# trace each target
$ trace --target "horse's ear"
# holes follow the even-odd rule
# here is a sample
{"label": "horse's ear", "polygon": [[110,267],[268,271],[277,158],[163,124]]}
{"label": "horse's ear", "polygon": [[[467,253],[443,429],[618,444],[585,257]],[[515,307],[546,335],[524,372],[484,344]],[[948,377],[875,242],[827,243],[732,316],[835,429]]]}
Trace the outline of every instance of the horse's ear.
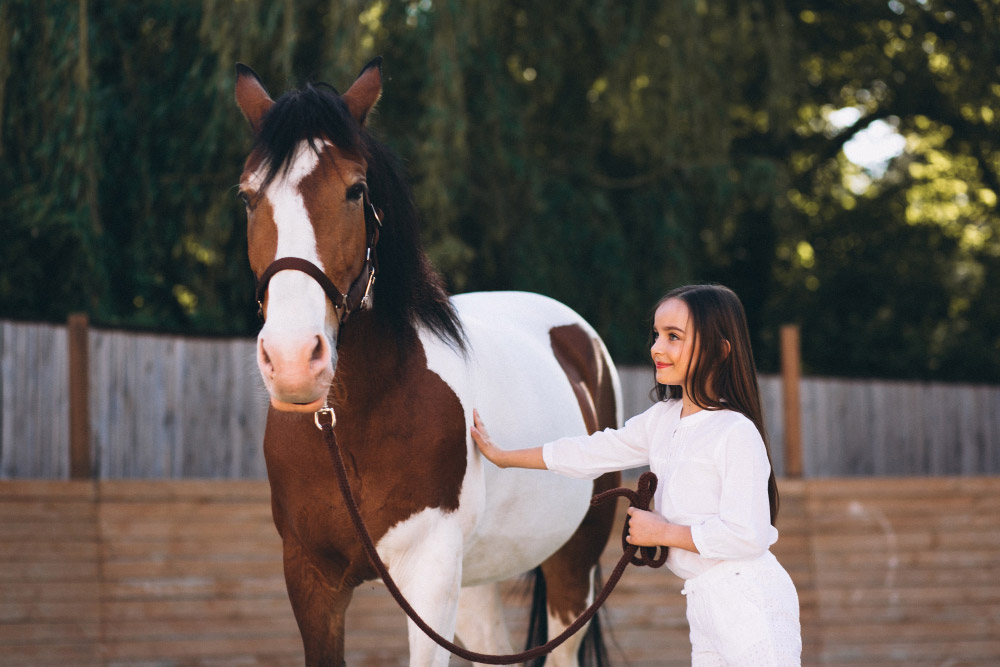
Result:
{"label": "horse's ear", "polygon": [[369,113],[374,107],[381,95],[382,77],[381,69],[382,57],[378,56],[366,65],[348,90],[342,96],[354,118],[363,126]]}
{"label": "horse's ear", "polygon": [[249,67],[241,63],[236,63],[237,76],[235,88],[236,102],[249,122],[255,134],[259,129],[261,119],[274,103],[265,89],[256,73]]}

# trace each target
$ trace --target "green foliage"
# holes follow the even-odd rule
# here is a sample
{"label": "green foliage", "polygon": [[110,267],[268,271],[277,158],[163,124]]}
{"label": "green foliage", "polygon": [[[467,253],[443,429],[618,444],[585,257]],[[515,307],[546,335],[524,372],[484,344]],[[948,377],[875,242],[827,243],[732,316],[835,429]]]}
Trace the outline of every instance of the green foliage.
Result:
{"label": "green foliage", "polygon": [[[796,320],[803,325],[804,356],[810,370],[834,374],[959,379],[995,382],[1000,375],[1000,308],[997,291],[1000,226],[996,203],[1000,190],[996,108],[1000,89],[994,82],[1000,71],[1000,3],[993,1],[928,2],[848,3],[835,11],[809,2],[796,11],[801,34],[814,48],[802,68],[812,96],[799,104],[795,130],[799,143],[790,150],[790,187],[782,201],[787,217],[776,247],[775,274],[782,287],[771,299],[772,318]],[[852,165],[840,150],[847,141],[875,121],[889,122],[906,140],[906,150],[879,174]],[[850,105],[863,113],[855,124],[838,132],[828,121],[831,110]]]}
{"label": "green foliage", "polygon": [[[0,316],[60,320],[71,310],[86,310],[100,323],[205,333],[250,333],[256,327],[242,215],[233,192],[250,134],[232,99],[235,61],[254,66],[275,96],[307,80],[326,80],[343,90],[371,56],[384,55],[386,83],[372,127],[406,160],[425,223],[424,238],[432,258],[455,291],[514,288],[544,292],[571,305],[595,324],[620,362],[643,361],[649,308],[663,292],[683,282],[710,280],[733,286],[746,304],[761,367],[775,369],[777,328],[788,320],[802,324],[805,368],[813,373],[990,380],[1000,377],[1000,219],[997,214],[1000,37],[998,0],[916,0],[821,2],[801,0],[680,0],[675,2],[424,0],[208,0],[165,3],[8,1],[0,5],[0,267]],[[906,139],[906,151],[881,170],[868,170],[847,161],[842,147],[875,121],[886,122]],[[831,113],[848,106],[859,110],[853,126],[834,125]]]}

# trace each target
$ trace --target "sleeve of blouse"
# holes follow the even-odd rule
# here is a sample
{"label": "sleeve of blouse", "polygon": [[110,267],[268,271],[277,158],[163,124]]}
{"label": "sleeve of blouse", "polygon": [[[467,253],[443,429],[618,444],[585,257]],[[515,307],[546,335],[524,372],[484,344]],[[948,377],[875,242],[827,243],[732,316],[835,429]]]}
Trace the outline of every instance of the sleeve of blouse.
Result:
{"label": "sleeve of blouse", "polygon": [[767,490],[770,469],[762,438],[751,422],[745,420],[730,429],[718,451],[722,484],[719,513],[702,523],[691,527],[692,539],[700,554],[708,558],[734,559],[754,557],[765,552],[776,539],[776,532],[770,523],[770,508]]}
{"label": "sleeve of blouse", "polygon": [[570,477],[592,479],[609,472],[647,465],[649,460],[647,430],[656,417],[657,405],[630,419],[620,429],[608,429],[584,436],[563,438],[543,445],[543,458],[548,469]]}

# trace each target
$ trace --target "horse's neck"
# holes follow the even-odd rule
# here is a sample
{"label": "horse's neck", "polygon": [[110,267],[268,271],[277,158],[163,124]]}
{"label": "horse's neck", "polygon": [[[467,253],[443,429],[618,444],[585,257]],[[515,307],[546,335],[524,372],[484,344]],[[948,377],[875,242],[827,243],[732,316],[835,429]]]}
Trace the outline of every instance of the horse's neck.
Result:
{"label": "horse's neck", "polygon": [[414,365],[423,361],[423,355],[418,353],[419,343],[415,332],[410,336],[401,336],[390,331],[370,312],[364,311],[353,315],[340,332],[337,369],[333,385],[333,398],[340,408],[355,412],[364,412],[372,406],[387,389],[403,381]]}

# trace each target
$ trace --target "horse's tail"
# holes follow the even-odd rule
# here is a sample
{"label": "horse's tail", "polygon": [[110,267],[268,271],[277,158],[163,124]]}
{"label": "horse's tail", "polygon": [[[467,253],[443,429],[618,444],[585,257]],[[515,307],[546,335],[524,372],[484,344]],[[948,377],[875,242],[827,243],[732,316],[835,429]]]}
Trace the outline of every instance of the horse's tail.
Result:
{"label": "horse's tail", "polygon": [[[547,596],[545,579],[540,565],[533,572],[533,583],[531,595],[531,603],[525,650],[541,645],[548,640],[547,617]],[[526,667],[540,667],[544,664],[545,656],[541,656],[528,663]]]}
{"label": "horse's tail", "polygon": [[[548,626],[547,593],[545,579],[540,566],[534,569],[534,582],[525,650],[541,645],[548,640]],[[591,620],[578,650],[578,662],[581,667],[608,667],[610,664],[600,622],[603,613],[599,611]],[[595,571],[595,590],[599,590],[603,584],[599,564]],[[529,667],[543,667],[546,656],[542,656],[529,663]]]}

